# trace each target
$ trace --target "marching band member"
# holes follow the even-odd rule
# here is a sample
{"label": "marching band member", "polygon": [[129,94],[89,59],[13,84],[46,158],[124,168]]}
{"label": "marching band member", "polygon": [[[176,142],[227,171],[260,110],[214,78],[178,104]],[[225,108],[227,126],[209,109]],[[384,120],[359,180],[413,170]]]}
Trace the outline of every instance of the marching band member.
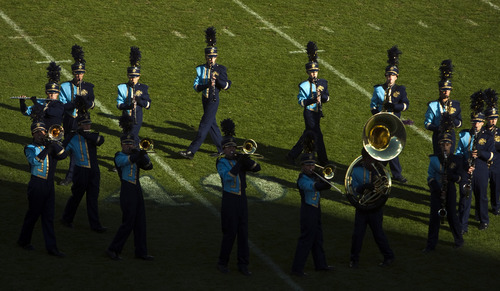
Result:
{"label": "marching band member", "polygon": [[460,224],[456,212],[456,188],[455,183],[461,183],[465,171],[462,158],[453,154],[451,150],[452,144],[452,137],[450,132],[441,135],[438,139],[441,150],[438,155],[431,155],[427,179],[431,194],[430,199],[431,204],[427,244],[423,251],[425,253],[435,250],[438,240],[440,224],[440,217],[443,224],[446,215],[455,243],[453,248],[461,248],[464,242],[460,228]]}
{"label": "marching band member", "polygon": [[[441,64],[440,69],[441,75],[441,79],[439,83],[439,99],[428,103],[428,107],[425,116],[425,120],[424,124],[426,129],[433,131],[432,140],[434,154],[439,154],[440,148],[438,141],[438,137],[441,131],[442,123],[442,119],[451,119],[455,128],[459,128],[462,124],[462,120],[460,102],[455,100],[451,100],[450,96],[452,89],[452,85],[451,80],[453,71],[452,60],[444,60]],[[453,152],[455,148],[455,133],[454,129],[449,129],[452,140],[452,146],[451,151]]]}
{"label": "marching band member", "polygon": [[30,166],[31,177],[28,186],[27,198],[29,203],[20,235],[17,242],[19,246],[27,250],[33,250],[34,248],[31,244],[32,235],[34,227],[39,217],[41,217],[42,228],[47,251],[51,255],[64,258],[65,254],[59,251],[56,242],[54,227],[55,191],[54,186],[54,176],[56,169],[57,161],[66,158],[67,153],[59,143],[47,140],[46,133],[46,125],[42,122],[34,122],[31,126],[31,130],[33,138],[33,143],[26,146],[24,150],[25,154]]}
{"label": "marching band member", "polygon": [[62,217],[61,222],[66,226],[72,228],[75,215],[79,204],[84,194],[86,194],[87,213],[91,229],[96,232],[100,233],[104,232],[108,229],[103,227],[100,222],[98,210],[98,201],[100,185],[100,173],[97,156],[97,147],[104,143],[104,137],[98,133],[90,131],[91,125],[90,113],[82,114],[80,113],[76,120],[79,127],[76,134],[69,140],[65,140],[67,152],[71,153],[75,162],[75,166],[73,178],[73,184],[71,188],[72,193],[67,202]]}
{"label": "marching band member", "polygon": [[61,67],[54,62],[51,62],[47,68],[47,72],[48,82],[45,86],[45,92],[49,100],[41,100],[34,97],[30,97],[34,105],[27,107],[24,99],[20,99],[20,103],[21,111],[24,115],[31,116],[33,120],[42,120],[48,130],[53,125],[61,125],[64,112],[64,104],[58,100],[60,89],[59,83],[60,77],[60,73]]}
{"label": "marching band member", "polygon": [[489,165],[490,197],[492,212],[495,216],[500,215],[500,130],[497,126],[498,116],[497,102],[498,96],[494,90],[490,89],[486,89],[484,93],[486,97],[485,99],[488,106],[485,112],[485,115],[487,123],[486,127],[488,131],[490,131],[494,139],[495,150],[493,159]]}
{"label": "marching band member", "polygon": [[[392,48],[388,50],[388,65],[385,69],[385,74],[386,82],[383,84],[374,86],[374,91],[371,100],[370,106],[372,115],[381,112],[391,112],[401,119],[401,112],[407,110],[409,106],[409,98],[408,100],[405,86],[395,84],[399,76],[399,55],[403,53],[394,45]],[[406,184],[407,180],[402,174],[402,168],[398,156],[388,162],[391,170],[393,180]]]}
{"label": "marching band member", "polygon": [[303,145],[306,132],[313,132],[315,137],[315,150],[318,154],[319,164],[323,166],[329,163],[324,143],[323,136],[320,126],[321,117],[323,117],[322,104],[329,101],[328,81],[324,79],[318,79],[319,65],[317,61],[317,47],[315,43],[311,41],[307,45],[306,49],[308,54],[309,62],[305,65],[306,71],[309,76],[308,80],[304,81],[299,84],[298,104],[304,108],[303,113],[305,124],[305,130],[298,141],[285,157],[290,164],[295,164],[295,159],[300,155],[303,150]]}
{"label": "marching band member", "polygon": [[141,53],[138,47],[132,46],[130,53],[130,66],[127,70],[129,82],[118,85],[117,108],[122,110],[122,116],[128,116],[133,122],[131,132],[125,132],[125,134],[131,134],[134,138],[134,146],[138,148],[140,140],[139,137],[139,132],[142,125],[143,117],[143,109],[150,109],[151,101],[148,91],[148,86],[139,82],[141,75],[140,71],[141,67],[140,68]]}
{"label": "marching band member", "polygon": [[[64,138],[70,140],[78,128],[78,125],[76,119],[79,114],[83,114],[89,109],[93,109],[95,105],[94,86],[92,83],[82,81],[86,72],[85,64],[84,53],[81,47],[75,44],[72,49],[71,53],[75,61],[71,66],[73,77],[72,81],[63,82],[61,85],[61,91],[58,99],[64,104],[64,114],[63,118]],[[70,155],[70,164],[65,179],[59,182],[59,185],[65,186],[70,184],[72,180],[75,163],[73,159],[73,155]]]}
{"label": "marching band member", "polygon": [[[378,247],[384,258],[378,266],[385,267],[389,266],[394,262],[395,258],[394,252],[390,247],[387,237],[383,229],[383,203],[381,206],[373,209],[362,209],[356,206],[354,228],[352,238],[349,268],[357,268],[359,263],[359,259],[363,241],[367,225],[370,226],[374,239]],[[357,195],[361,195],[366,191],[377,191],[376,186],[378,175],[374,164],[381,163],[371,157],[365,149],[363,149],[361,163],[353,168],[352,177],[352,186]],[[381,187],[384,185],[377,185]]]}
{"label": "marching band member", "polygon": [[132,231],[134,232],[135,258],[151,261],[155,257],[148,255],[147,248],[146,223],[146,217],[143,193],[139,178],[140,169],[147,170],[151,170],[153,166],[145,150],[138,150],[135,145],[135,136],[130,134],[124,135],[120,138],[121,142],[122,151],[116,153],[114,161],[121,184],[120,195],[120,205],[122,212],[122,222],[113,240],[107,249],[106,254],[113,260],[122,260],[120,255],[126,242]]}
{"label": "marching band member", "polygon": [[299,277],[308,276],[304,271],[305,264],[311,251],[316,271],[329,271],[335,269],[328,265],[323,247],[323,234],[321,218],[320,191],[326,190],[331,188],[331,184],[316,179],[316,175],[313,172],[315,168],[316,160],[313,152],[302,154],[300,161],[302,170],[298,177],[297,184],[301,197],[300,220],[300,229],[301,233],[297,243],[291,274]]}
{"label": "marching band member", "polygon": [[193,87],[196,92],[202,92],[202,102],[204,114],[201,119],[196,137],[185,151],[179,151],[179,154],[186,159],[192,159],[198,150],[208,134],[210,134],[212,140],[217,149],[217,153],[213,154],[218,157],[222,152],[221,141],[222,137],[216,120],[216,116],[219,104],[219,92],[222,90],[228,90],[231,86],[232,82],[228,79],[226,67],[215,62],[218,58],[216,43],[216,31],[214,27],[210,27],[205,31],[206,37],[206,42],[208,46],[205,49],[205,55],[206,63],[196,67],[196,76],[194,82]]}
{"label": "marching band member", "polygon": [[[494,138],[491,132],[484,129],[484,114],[482,111],[482,105],[477,106],[473,105],[470,106],[478,109],[473,111],[471,115],[472,128],[467,130],[462,130],[459,134],[459,144],[457,148],[456,155],[461,156],[471,169],[469,169],[468,177],[463,184],[459,201],[459,218],[462,229],[462,233],[468,233],[468,221],[470,213],[471,203],[471,190],[474,194],[476,209],[476,215],[479,220],[479,230],[485,230],[488,226],[489,222],[488,209],[488,200],[487,193],[489,173],[488,164],[493,161],[495,149],[494,144]],[[481,99],[482,92],[478,91],[471,96],[471,99]]]}
{"label": "marching band member", "polygon": [[234,124],[232,120],[228,119],[221,122],[222,129],[225,135],[222,141],[222,149],[224,156],[217,159],[216,165],[222,184],[221,218],[222,236],[222,240],[217,268],[221,273],[229,273],[228,264],[232,248],[235,240],[237,239],[237,262],[239,272],[246,276],[253,274],[248,270],[249,258],[248,231],[248,210],[246,192],[246,172],[258,172],[261,168],[259,164],[251,159],[248,154],[237,154],[236,149],[237,145],[234,136]]}

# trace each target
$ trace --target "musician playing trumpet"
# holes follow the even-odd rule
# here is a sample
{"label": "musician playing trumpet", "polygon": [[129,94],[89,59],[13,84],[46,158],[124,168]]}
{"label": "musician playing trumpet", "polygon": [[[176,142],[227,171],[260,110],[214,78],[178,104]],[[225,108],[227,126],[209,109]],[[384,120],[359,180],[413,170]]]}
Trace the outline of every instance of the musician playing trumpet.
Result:
{"label": "musician playing trumpet", "polygon": [[[395,258],[393,250],[391,249],[386,235],[383,229],[383,207],[385,200],[380,206],[372,209],[356,207],[355,216],[350,255],[350,268],[357,268],[363,241],[367,225],[370,227],[375,241],[379,249],[383,256],[383,260],[378,266],[386,267],[392,264]],[[353,168],[352,177],[352,184],[355,194],[361,196],[366,197],[370,197],[374,195],[382,195],[388,186],[387,177],[378,171],[375,164],[381,163],[369,155],[365,149],[363,149],[361,162]],[[387,200],[387,197],[380,197],[379,199],[383,199]]]}
{"label": "musician playing trumpet", "polygon": [[440,225],[440,220],[446,216],[450,229],[454,238],[454,248],[461,248],[464,243],[460,225],[456,211],[456,188],[455,183],[460,183],[465,177],[465,170],[462,158],[455,155],[451,151],[453,140],[450,132],[444,132],[439,137],[440,154],[431,155],[428,170],[428,176],[427,180],[430,191],[430,210],[428,234],[427,244],[423,250],[424,254],[435,250],[438,240]]}

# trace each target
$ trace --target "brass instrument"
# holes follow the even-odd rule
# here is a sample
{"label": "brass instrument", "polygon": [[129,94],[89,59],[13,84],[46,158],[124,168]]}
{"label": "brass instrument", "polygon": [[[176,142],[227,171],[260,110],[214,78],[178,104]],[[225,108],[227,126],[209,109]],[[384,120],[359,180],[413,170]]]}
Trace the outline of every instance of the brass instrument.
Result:
{"label": "brass instrument", "polygon": [[257,143],[252,139],[246,139],[242,146],[237,146],[238,149],[241,149],[241,153],[238,154],[249,155],[253,155],[254,158],[262,158],[264,157],[260,154],[256,154],[257,147]]}
{"label": "brass instrument", "polygon": [[362,138],[364,148],[369,155],[378,162],[370,164],[375,172],[375,177],[371,177],[370,181],[374,189],[365,189],[362,194],[356,192],[353,185],[353,176],[355,168],[361,166],[362,160],[362,156],[357,157],[350,165],[348,169],[344,180],[346,195],[350,203],[358,209],[365,210],[376,209],[384,205],[389,196],[390,190],[392,183],[389,170],[380,162],[393,159],[399,155],[405,146],[406,140],[406,130],[404,125],[398,117],[391,113],[385,112],[381,112],[370,117],[364,126]]}
{"label": "brass instrument", "polygon": [[63,138],[64,134],[64,129],[61,125],[55,124],[51,126],[50,127],[47,132],[47,139],[51,141],[59,141]]}
{"label": "brass instrument", "polygon": [[406,132],[405,127],[401,120],[394,114],[386,112],[381,112],[370,117],[364,126],[362,138],[364,147],[370,156],[379,161],[388,161],[393,159],[399,155],[405,146],[406,140]]}
{"label": "brass instrument", "polygon": [[154,144],[152,139],[148,138],[144,138],[140,140],[139,144],[139,148],[142,150],[144,150],[151,153],[154,152]]}
{"label": "brass instrument", "polygon": [[[316,170],[312,171],[313,174],[317,176],[317,177],[331,186],[332,188],[341,193],[344,193],[339,189],[331,182],[329,180],[333,179],[334,173],[336,167],[334,165],[330,164],[323,167],[319,165],[315,164],[315,169]],[[321,169],[320,173],[319,174],[317,170],[316,169]]]}

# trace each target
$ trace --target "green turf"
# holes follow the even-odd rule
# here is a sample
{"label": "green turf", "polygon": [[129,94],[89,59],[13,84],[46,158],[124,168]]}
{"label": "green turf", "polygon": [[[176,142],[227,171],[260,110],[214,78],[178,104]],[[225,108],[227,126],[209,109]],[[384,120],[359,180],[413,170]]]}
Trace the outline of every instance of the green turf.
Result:
{"label": "green turf", "polygon": [[[369,116],[369,98],[374,84],[382,83],[388,48],[396,44],[402,51],[399,83],[407,87],[411,108],[402,115],[422,130],[426,104],[438,96],[439,63],[445,59],[452,58],[455,68],[452,97],[462,102],[464,128],[469,126],[469,96],[476,90],[490,88],[500,90],[499,27],[499,0],[443,1],[260,1],[254,0],[216,1],[21,1],[3,0],[0,13],[12,21],[0,20],[0,65],[2,69],[0,146],[4,154],[0,157],[1,189],[0,281],[3,290],[59,290],[72,288],[82,290],[246,289],[251,290],[386,289],[490,289],[500,265],[500,229],[498,217],[491,216],[488,231],[478,232],[475,220],[471,223],[465,247],[458,251],[452,251],[453,239],[447,225],[442,228],[437,251],[429,255],[420,254],[426,242],[429,202],[426,180],[430,142],[412,129],[407,128],[407,145],[400,158],[409,185],[395,185],[385,208],[385,228],[397,258],[393,267],[386,269],[376,267],[381,258],[369,231],[365,239],[359,269],[353,272],[348,266],[354,209],[341,194],[331,191],[324,193],[322,203],[326,253],[328,261],[338,269],[330,274],[314,273],[311,258],[306,267],[310,278],[298,279],[288,276],[299,231],[299,196],[295,186],[299,168],[286,165],[283,157],[300,136],[304,126],[301,109],[297,103],[297,84],[307,77],[304,68],[307,58],[304,53],[290,53],[303,49],[308,41],[315,41],[320,49],[321,77],[329,80],[330,102],[324,106],[323,132],[329,158],[339,166],[334,181],[341,185],[347,167],[361,152],[361,129]],[[95,95],[102,106],[92,111],[94,128],[105,136],[106,141],[99,151],[101,174],[100,213],[109,233],[95,234],[89,230],[84,203],[79,207],[73,231],[56,224],[57,243],[68,256],[60,261],[44,253],[40,224],[36,226],[33,237],[34,252],[25,252],[14,245],[27,207],[26,184],[30,180],[22,147],[30,142],[29,119],[21,115],[17,101],[7,97],[23,95],[43,97],[47,63],[37,64],[48,56],[58,61],[71,60],[71,46],[77,43],[83,47],[87,64],[85,80],[95,84]],[[195,66],[204,62],[204,31],[209,25],[217,28],[218,62],[226,66],[233,85],[229,91],[221,93],[218,121],[231,117],[235,121],[237,138],[252,138],[258,142],[258,152],[264,155],[261,172],[249,179],[249,202],[252,278],[244,278],[237,272],[235,252],[231,259],[231,274],[224,276],[215,270],[221,235],[217,212],[220,202],[216,187],[209,183],[215,172],[215,160],[207,154],[216,150],[209,138],[192,161],[181,159],[175,152],[186,149],[194,137],[202,112],[200,97],[192,88]],[[148,245],[155,262],[144,262],[133,259],[133,237],[129,238],[121,262],[111,261],[103,254],[120,223],[121,213],[116,198],[120,185],[116,173],[108,171],[119,148],[119,129],[116,120],[120,113],[116,108],[116,85],[126,81],[129,49],[133,44],[142,50],[142,82],[150,86],[152,106],[145,114],[141,137],[153,138],[156,150],[154,170],[143,174],[153,181],[147,193]],[[60,217],[71,187],[56,186],[56,220]],[[56,182],[64,177],[69,161],[61,161],[58,166]],[[21,38],[13,23],[30,37],[35,46]],[[273,195],[262,202],[264,186]],[[71,64],[61,62],[67,72]],[[70,78],[63,74],[62,82]]]}

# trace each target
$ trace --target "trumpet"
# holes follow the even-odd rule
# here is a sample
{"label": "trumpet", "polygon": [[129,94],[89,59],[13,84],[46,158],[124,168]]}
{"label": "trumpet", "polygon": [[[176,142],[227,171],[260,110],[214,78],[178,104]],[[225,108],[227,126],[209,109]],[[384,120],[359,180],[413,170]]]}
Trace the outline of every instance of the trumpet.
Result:
{"label": "trumpet", "polygon": [[64,134],[64,129],[61,125],[55,124],[51,126],[47,132],[47,139],[51,141],[59,141],[63,138]]}
{"label": "trumpet", "polygon": [[154,152],[154,144],[152,139],[148,138],[144,138],[140,140],[139,144],[139,148],[148,152]]}

